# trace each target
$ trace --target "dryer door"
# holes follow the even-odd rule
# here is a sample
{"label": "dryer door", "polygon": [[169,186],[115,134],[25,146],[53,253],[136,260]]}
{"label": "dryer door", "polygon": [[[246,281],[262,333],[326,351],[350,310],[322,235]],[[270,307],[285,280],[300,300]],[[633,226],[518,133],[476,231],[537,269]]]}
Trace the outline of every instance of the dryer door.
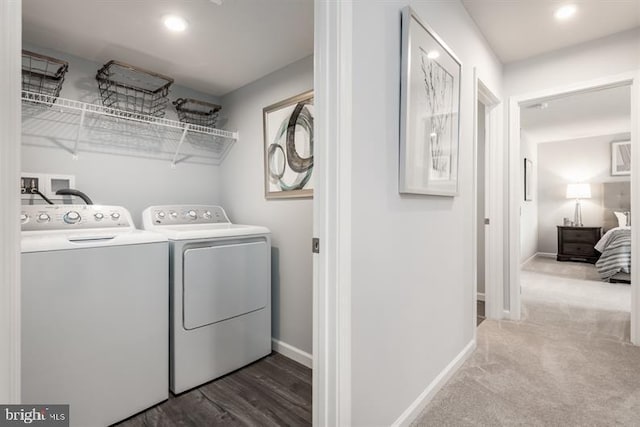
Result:
{"label": "dryer door", "polygon": [[193,329],[218,322],[264,308],[267,304],[270,293],[270,249],[266,241],[250,242],[251,243],[226,244],[188,249],[184,252],[183,319],[185,330]]}

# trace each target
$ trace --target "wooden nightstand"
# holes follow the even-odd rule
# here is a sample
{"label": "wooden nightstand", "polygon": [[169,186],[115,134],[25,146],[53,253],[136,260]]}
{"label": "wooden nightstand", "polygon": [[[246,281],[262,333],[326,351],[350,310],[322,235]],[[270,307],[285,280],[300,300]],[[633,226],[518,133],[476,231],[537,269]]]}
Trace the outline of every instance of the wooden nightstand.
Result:
{"label": "wooden nightstand", "polygon": [[595,245],[601,237],[601,227],[585,227],[557,226],[558,230],[558,246],[557,261],[580,261],[584,262],[595,263],[600,255],[594,248]]}

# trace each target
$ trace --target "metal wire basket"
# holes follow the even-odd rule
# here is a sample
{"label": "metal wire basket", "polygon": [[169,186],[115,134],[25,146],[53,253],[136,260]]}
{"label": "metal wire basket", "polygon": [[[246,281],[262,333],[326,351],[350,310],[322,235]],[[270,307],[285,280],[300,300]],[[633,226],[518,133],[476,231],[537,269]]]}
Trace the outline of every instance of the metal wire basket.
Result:
{"label": "metal wire basket", "polygon": [[104,106],[129,112],[134,115],[145,115],[157,117],[164,117],[168,98],[169,89],[174,80],[169,77],[120,62],[112,60],[106,63],[97,73],[96,77],[101,98]]}
{"label": "metal wire basket", "polygon": [[223,108],[219,105],[188,98],[179,98],[172,103],[176,109],[180,122],[209,127],[215,127],[220,111]]}
{"label": "metal wire basket", "polygon": [[64,81],[65,75],[68,70],[68,62],[25,50],[22,50],[22,90],[54,97],[52,102],[55,102],[55,98],[59,96]]}

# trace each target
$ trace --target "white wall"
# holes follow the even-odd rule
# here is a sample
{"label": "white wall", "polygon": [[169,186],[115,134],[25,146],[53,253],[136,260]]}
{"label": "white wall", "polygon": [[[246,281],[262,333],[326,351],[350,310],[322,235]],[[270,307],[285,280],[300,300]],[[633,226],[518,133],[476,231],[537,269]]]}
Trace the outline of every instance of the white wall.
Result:
{"label": "white wall", "polygon": [[[373,2],[353,2],[353,69],[352,224],[352,423],[357,426],[390,425],[405,411],[456,356],[472,341],[474,336],[473,301],[473,214],[473,141],[474,93],[473,66],[478,67],[479,76],[495,94],[501,95],[501,65],[492,53],[460,2],[377,1]],[[459,197],[403,196],[398,194],[400,43],[400,10],[408,3],[446,42],[462,61]]]}
{"label": "white wall", "polygon": [[640,27],[597,40],[505,65],[504,72],[504,87],[506,96],[519,95],[578,82],[591,80],[597,78],[640,69]]}
{"label": "white wall", "polygon": [[629,140],[630,134],[622,134],[585,138],[574,140],[544,143],[538,144],[539,198],[538,248],[540,252],[557,253],[557,225],[562,225],[564,217],[574,218],[575,201],[566,199],[566,187],[568,183],[586,182],[591,184],[592,198],[581,201],[583,222],[585,226],[603,226],[604,211],[603,204],[603,189],[601,184],[607,182],[630,182],[630,176],[611,176],[611,141]]}
{"label": "white wall", "polygon": [[[70,153],[52,144],[43,144],[42,139],[25,136],[23,140],[22,157],[22,171],[29,172],[54,173],[76,175],[76,188],[88,194],[97,203],[127,206],[139,227],[141,225],[140,214],[145,207],[156,204],[180,204],[185,203],[220,204],[221,177],[217,166],[188,163],[179,163],[175,169],[171,169],[167,160],[152,159],[144,158],[144,152],[132,152],[130,156],[81,151],[78,160],[73,160]],[[92,103],[100,103],[95,74],[102,64],[35,46],[25,45],[26,49],[68,61],[69,68],[60,97]],[[170,93],[170,101],[180,97],[191,97],[217,103],[216,98],[174,84]],[[168,105],[166,118],[175,119],[174,107]]]}
{"label": "white wall", "polygon": [[313,199],[266,200],[264,195],[263,108],[294,95],[313,89],[313,57],[307,57],[227,95],[222,100],[229,127],[238,130],[240,139],[222,165],[222,201],[233,222],[266,225],[272,232],[273,259],[272,293],[273,313],[273,337],[308,353],[312,353],[312,259],[311,248]]}
{"label": "white wall", "polygon": [[[538,186],[538,151],[537,146],[534,142],[530,141],[525,132],[521,132],[521,148],[520,155],[521,159],[520,164],[521,172],[520,174],[522,186],[521,209],[521,253],[520,262],[524,262],[535,254],[538,250],[538,216],[539,212],[538,205],[539,201]],[[532,161],[533,168],[531,176],[532,201],[524,201],[524,158]]]}

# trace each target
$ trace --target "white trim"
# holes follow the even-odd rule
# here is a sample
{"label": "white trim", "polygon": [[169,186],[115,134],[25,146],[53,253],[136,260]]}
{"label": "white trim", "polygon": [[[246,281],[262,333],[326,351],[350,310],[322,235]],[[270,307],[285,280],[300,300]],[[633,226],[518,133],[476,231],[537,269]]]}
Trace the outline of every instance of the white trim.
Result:
{"label": "white trim", "polygon": [[536,252],[520,264],[521,266],[521,267],[526,265],[527,264],[531,261],[540,253]]}
{"label": "white trim", "polygon": [[21,81],[21,0],[0,0],[0,55],[2,62],[0,69],[0,139],[0,216],[0,282],[0,403],[20,403],[20,228],[19,224],[20,198],[18,190],[20,170],[21,106],[20,95]]}
{"label": "white trim", "polygon": [[272,337],[272,350],[309,368],[313,368],[313,359],[312,355],[291,345],[276,339]]}
{"label": "white trim", "polygon": [[[632,151],[631,192],[631,212],[640,212],[640,197],[637,196],[640,189],[640,115],[640,69],[638,69],[631,87],[631,131]],[[632,295],[631,310],[631,322],[630,341],[635,345],[640,345],[640,276],[638,273],[638,268],[631,268],[631,291]],[[632,265],[636,266],[640,266],[640,234],[639,227],[632,227]]]}
{"label": "white trim", "polygon": [[352,2],[339,2],[315,0],[314,9],[314,82],[315,134],[319,143],[315,145],[314,217],[313,221],[314,235],[320,239],[320,253],[314,256],[313,304],[314,308],[313,319],[314,330],[313,345],[313,425],[317,427],[331,426],[338,427],[351,426],[351,208],[352,88]]}
{"label": "white trim", "polygon": [[[478,75],[478,70],[474,66],[474,99],[473,164],[473,212],[472,237],[473,252],[472,259],[473,279],[472,284],[474,288],[472,294],[476,299],[477,267],[477,191],[478,187],[477,178],[478,145],[477,132],[477,102],[484,103],[486,116],[485,155],[486,163],[485,172],[486,186],[485,190],[486,196],[485,209],[491,225],[485,227],[485,297],[485,317],[493,319],[500,319],[502,315],[503,303],[503,233],[502,229],[503,195],[502,160],[501,156],[503,152],[502,105],[500,99],[487,86]],[[476,314],[477,309],[474,298],[473,305],[473,330],[475,331]]]}
{"label": "white trim", "polygon": [[[556,99],[572,94],[584,93],[609,88],[631,85],[631,139],[633,144],[637,144],[638,138],[640,90],[640,70],[629,72],[576,83],[511,97],[509,101],[509,142],[508,146],[509,158],[509,215],[508,228],[509,283],[504,287],[509,289],[509,301],[510,319],[515,320],[520,320],[521,298],[519,289],[520,283],[520,203],[521,195],[520,174],[520,106]],[[631,336],[631,342],[640,346],[640,293],[637,288],[639,286],[636,269],[632,269]],[[632,170],[631,183],[631,211],[640,210],[640,198],[634,196],[640,186],[640,174],[633,171],[635,166]],[[639,245],[640,233],[637,229],[632,229],[632,265],[640,265],[640,251],[635,249]],[[632,149],[632,164],[640,164],[639,150]]]}
{"label": "white trim", "polygon": [[[485,293],[478,292],[477,295],[477,301],[483,301],[484,303],[485,299]],[[477,317],[477,312],[476,315]]]}
{"label": "white trim", "polygon": [[417,398],[400,416],[392,425],[393,427],[409,426],[420,414],[432,399],[460,368],[473,352],[476,348],[476,341],[472,339],[464,348],[439,374],[426,388]]}
{"label": "white trim", "polygon": [[557,254],[556,253],[538,252],[537,252],[535,256],[538,256],[546,258],[554,258],[554,260],[557,256]]}

